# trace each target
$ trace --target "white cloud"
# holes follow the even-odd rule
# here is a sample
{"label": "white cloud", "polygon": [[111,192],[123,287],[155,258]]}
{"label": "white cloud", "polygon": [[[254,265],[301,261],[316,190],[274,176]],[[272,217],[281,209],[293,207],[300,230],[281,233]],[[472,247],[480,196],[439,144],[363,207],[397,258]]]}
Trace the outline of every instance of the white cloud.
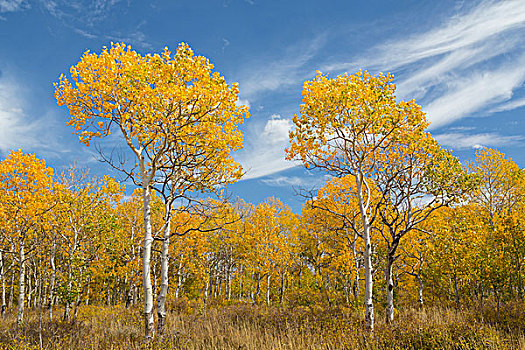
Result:
{"label": "white cloud", "polygon": [[122,42],[143,48],[152,49],[152,45],[148,41],[147,37],[141,30],[137,30],[130,33],[117,33],[113,35],[106,35],[105,37],[112,41],[118,42]]}
{"label": "white cloud", "polygon": [[88,1],[78,0],[41,0],[43,6],[49,14],[58,20],[65,26],[82,36],[89,39],[93,39],[100,37],[113,41],[122,42],[150,50],[153,46],[148,42],[148,38],[140,28],[147,22],[143,21],[133,28],[126,30],[113,31],[109,33],[100,32],[101,23],[108,19],[122,0],[92,0]]}
{"label": "white cloud", "polygon": [[483,147],[497,147],[520,144],[525,138],[522,136],[505,136],[494,133],[466,134],[461,133],[442,133],[434,136],[442,146],[459,150],[464,149],[475,149]]}
{"label": "white cloud", "polygon": [[[307,67],[322,46],[325,37],[321,35],[310,40],[306,46],[303,42],[289,48],[282,54],[280,58],[266,58],[260,62],[252,62],[241,76],[239,83],[241,94],[246,97],[254,98],[260,94],[269,91],[274,91],[283,88],[301,84],[309,74],[304,72],[309,70]],[[308,71],[313,74],[313,68]]]}
{"label": "white cloud", "polygon": [[221,50],[224,54],[225,49],[230,45],[230,41],[225,38],[222,39],[223,44]]}
{"label": "white cloud", "polygon": [[27,0],[0,0],[0,13],[3,13],[20,11],[28,9],[30,6]]}
{"label": "white cloud", "polygon": [[[525,77],[523,47],[525,43],[525,1],[519,0],[507,1],[481,1],[469,11],[450,18],[441,24],[426,32],[414,34],[406,39],[391,41],[377,45],[360,58],[355,58],[350,62],[333,62],[324,66],[322,70],[333,71],[350,71],[366,67],[370,69],[384,71],[400,71],[397,75],[398,97],[411,99],[416,97],[422,105],[432,123],[432,127],[441,126],[463,117],[475,115],[481,111],[490,110],[491,105],[510,100],[515,90],[521,88]],[[507,109],[515,106],[509,102]]]}
{"label": "white cloud", "polygon": [[516,88],[521,87],[525,79],[525,57],[512,66],[496,70],[488,71],[481,73],[475,73],[463,78],[456,83],[450,83],[449,90],[445,93],[423,107],[428,115],[433,127],[438,127],[451,122],[464,116],[472,114],[481,111],[486,107],[495,103],[508,100],[512,97],[513,92]]}
{"label": "white cloud", "polygon": [[92,0],[88,1],[76,0],[41,0],[44,7],[52,16],[60,20],[65,24],[74,28],[78,28],[84,30],[88,27],[93,28],[99,23],[108,17],[111,9],[121,0]]}
{"label": "white cloud", "polygon": [[521,98],[521,99],[516,100],[502,104],[494,108],[490,111],[492,113],[505,111],[512,110],[518,108],[524,107],[525,105],[525,98]]}
{"label": "white cloud", "polygon": [[45,156],[45,158],[56,157],[60,157],[69,150],[59,146],[56,130],[64,125],[58,125],[54,114],[46,112],[39,108],[37,112],[41,114],[35,115],[31,105],[31,91],[27,89],[28,84],[20,84],[20,79],[9,72],[3,71],[0,80],[0,153],[5,154],[14,149],[21,149],[25,152],[33,152],[38,151],[39,156]]}
{"label": "white cloud", "polygon": [[305,178],[296,177],[296,176],[291,177],[283,176],[279,176],[277,177],[273,177],[268,179],[260,180],[264,183],[271,186],[281,187],[285,187],[294,186],[296,187],[304,185],[306,181]]}
{"label": "white cloud", "polygon": [[274,176],[260,181],[270,186],[279,187],[294,187],[298,189],[308,189],[306,190],[316,189],[321,187],[331,178],[328,174],[323,176],[309,176],[305,177],[291,176]]}
{"label": "white cloud", "polygon": [[5,71],[0,81],[0,151],[5,154],[11,149],[30,148],[36,146],[36,142],[33,137],[37,132],[37,126],[34,122],[30,122],[24,111],[25,107],[23,101],[20,97],[23,93],[14,80],[6,76]]}
{"label": "white cloud", "polygon": [[239,106],[243,105],[249,108],[251,107],[250,101],[247,99],[240,99],[240,98],[236,101],[236,105]]}
{"label": "white cloud", "polygon": [[264,128],[263,132],[261,136],[265,142],[271,145],[280,144],[286,143],[289,139],[289,132],[292,128],[292,124],[290,119],[283,119],[278,115],[272,115],[270,120],[268,120]]}
{"label": "white cloud", "polygon": [[251,136],[246,138],[250,143],[246,145],[245,149],[238,153],[236,157],[247,173],[243,178],[244,180],[258,178],[279,172],[299,165],[294,162],[285,160],[285,154],[284,150],[288,144],[288,132],[291,127],[291,121],[288,119],[284,119],[277,115],[273,115],[268,119],[263,128],[259,128],[253,132]]}

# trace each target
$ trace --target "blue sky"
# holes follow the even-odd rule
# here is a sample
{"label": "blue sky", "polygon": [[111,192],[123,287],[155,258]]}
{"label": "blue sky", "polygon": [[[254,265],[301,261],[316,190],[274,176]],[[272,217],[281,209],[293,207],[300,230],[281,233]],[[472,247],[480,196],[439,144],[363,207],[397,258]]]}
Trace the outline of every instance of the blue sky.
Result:
{"label": "blue sky", "polygon": [[255,203],[276,195],[298,212],[304,199],[294,195],[296,189],[319,187],[325,178],[322,172],[310,172],[283,158],[292,117],[300,108],[302,82],[314,78],[316,69],[334,75],[360,70],[394,73],[400,99],[416,99],[432,122],[431,132],[444,147],[451,149],[463,162],[472,159],[477,148],[484,146],[496,148],[505,153],[521,166],[525,167],[525,1],[431,1],[409,0],[329,1],[215,0],[211,1],[53,0],[0,0],[0,157],[4,159],[10,148],[35,153],[58,171],[71,164],[90,168],[99,175],[110,170],[97,161],[95,149],[80,145],[65,122],[68,118],[66,109],[57,107],[53,95],[53,82],[77,62],[84,51],[98,52],[111,42],[125,42],[141,53],[160,52],[166,46],[174,50],[181,41],[187,42],[196,53],[206,56],[229,82],[239,82],[242,102],[250,106],[251,117],[242,128],[245,135],[245,148],[234,155],[247,171],[246,179],[230,187],[233,194]]}

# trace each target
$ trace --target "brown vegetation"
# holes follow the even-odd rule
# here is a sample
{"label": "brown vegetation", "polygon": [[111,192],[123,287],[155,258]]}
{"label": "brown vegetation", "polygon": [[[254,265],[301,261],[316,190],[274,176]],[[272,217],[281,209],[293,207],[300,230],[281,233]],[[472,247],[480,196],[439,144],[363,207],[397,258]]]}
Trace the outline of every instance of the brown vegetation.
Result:
{"label": "brown vegetation", "polygon": [[476,306],[458,311],[452,308],[432,307],[421,309],[407,309],[399,312],[396,324],[386,325],[379,316],[374,334],[370,336],[364,331],[363,310],[314,306],[301,306],[293,308],[282,308],[241,304],[203,309],[196,303],[190,303],[182,299],[169,306],[170,311],[167,318],[166,334],[161,338],[145,344],[143,334],[143,321],[138,309],[127,309],[120,306],[108,307],[86,306],[80,308],[77,322],[63,322],[59,316],[51,320],[46,314],[39,323],[39,312],[32,311],[22,326],[17,327],[15,314],[9,314],[0,321],[0,348],[5,349],[228,349],[460,349],[525,349],[525,316],[522,303],[511,303],[507,305],[509,312],[498,318],[493,304],[487,302],[481,311]]}

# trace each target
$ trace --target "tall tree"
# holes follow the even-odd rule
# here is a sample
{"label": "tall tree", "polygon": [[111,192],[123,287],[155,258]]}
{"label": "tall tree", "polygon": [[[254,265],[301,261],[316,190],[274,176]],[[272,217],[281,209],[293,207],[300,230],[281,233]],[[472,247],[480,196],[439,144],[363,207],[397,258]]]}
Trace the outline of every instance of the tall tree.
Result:
{"label": "tall tree", "polygon": [[364,245],[366,326],[369,330],[373,330],[374,324],[372,264],[371,260],[372,246],[370,235],[371,224],[377,216],[371,203],[373,183],[378,173],[378,167],[389,155],[387,149],[399,140],[401,135],[408,138],[417,138],[428,125],[425,115],[414,101],[404,102],[397,102],[395,96],[395,86],[392,82],[394,76],[380,74],[376,76],[361,71],[352,75],[341,75],[332,79],[319,72],[314,80],[305,82],[303,88],[303,101],[300,115],[293,118],[295,127],[290,133],[291,146],[286,150],[288,159],[298,159],[307,167],[320,168],[337,177],[351,175],[355,177],[357,198],[362,225]]}
{"label": "tall tree", "polygon": [[[174,56],[167,48],[160,54],[142,56],[124,44],[112,44],[110,48],[104,48],[100,54],[86,52],[77,65],[71,67],[71,81],[63,75],[55,86],[55,96],[59,105],[66,105],[71,115],[68,124],[74,127],[80,141],[88,146],[93,138],[107,136],[116,128],[136,159],[130,163],[123,160],[116,162],[109,157],[105,158],[117,169],[127,174],[136,184],[141,186],[144,208],[143,285],[144,293],[144,316],[146,337],[151,338],[154,332],[153,305],[153,293],[150,275],[151,248],[153,240],[151,221],[151,190],[157,184],[170,184],[166,203],[170,205],[175,196],[188,191],[202,191],[219,184],[233,182],[241,176],[243,169],[231,158],[231,152],[242,147],[242,134],[237,127],[248,113],[246,107],[236,105],[238,98],[238,87],[235,83],[230,87],[219,73],[213,71],[213,65],[204,57],[195,55],[188,45],[180,44]],[[168,210],[162,231],[169,233],[170,215]],[[166,276],[167,264],[162,274]],[[168,242],[165,234],[163,240]]]}
{"label": "tall tree", "polygon": [[18,296],[18,304],[17,323],[21,324],[23,320],[26,292],[26,263],[39,242],[37,238],[38,226],[42,221],[42,216],[48,213],[54,205],[52,198],[53,174],[53,169],[46,166],[45,161],[39,159],[33,154],[24,154],[21,150],[11,151],[7,158],[0,163],[0,215],[9,228],[8,236],[12,247],[18,251],[12,252],[19,265]]}
{"label": "tall tree", "polygon": [[460,200],[463,195],[474,188],[475,180],[465,172],[458,159],[446,150],[442,149],[431,135],[426,133],[421,133],[417,135],[403,134],[399,135],[398,139],[387,147],[384,160],[379,161],[375,178],[375,185],[381,197],[376,208],[384,228],[380,231],[387,245],[386,268],[386,316],[387,322],[392,322],[394,315],[394,282],[392,272],[393,266],[398,256],[397,252],[402,239],[409,232],[419,227],[435,210]]}

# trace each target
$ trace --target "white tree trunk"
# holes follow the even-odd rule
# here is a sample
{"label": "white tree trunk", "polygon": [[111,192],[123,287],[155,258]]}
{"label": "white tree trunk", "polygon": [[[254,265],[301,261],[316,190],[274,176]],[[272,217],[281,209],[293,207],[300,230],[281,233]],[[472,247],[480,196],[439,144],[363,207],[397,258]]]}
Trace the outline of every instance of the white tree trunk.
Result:
{"label": "white tree trunk", "polygon": [[360,266],[359,265],[359,260],[357,251],[356,246],[357,238],[357,234],[355,234],[354,238],[354,242],[352,246],[354,260],[355,276],[353,285],[352,289],[354,300],[355,305],[357,306],[358,301],[359,289],[359,280],[360,276],[359,271]]}
{"label": "white tree trunk", "polygon": [[419,283],[418,296],[418,301],[420,308],[422,308],[424,303],[423,298],[423,289],[424,285],[423,284],[423,280],[419,273],[417,277]]}
{"label": "white tree trunk", "polygon": [[284,280],[284,271],[282,275],[281,276],[280,296],[280,304],[283,304],[284,298],[284,287],[285,289]]}
{"label": "white tree trunk", "polygon": [[48,298],[48,304],[49,316],[50,320],[52,319],[53,315],[53,305],[55,288],[56,280],[56,267],[55,263],[56,251],[56,243],[54,239],[53,242],[51,253],[50,262],[52,270],[50,281],[49,293]]}
{"label": "white tree trunk", "polygon": [[365,285],[365,294],[364,298],[365,308],[365,320],[366,326],[369,331],[373,331],[374,327],[374,318],[373,295],[373,288],[372,265],[371,259],[372,251],[370,232],[370,227],[367,209],[364,202],[363,195],[363,179],[361,174],[357,179],[356,183],[359,205],[363,227],[364,249]]}
{"label": "white tree trunk", "polygon": [[177,271],[177,287],[175,293],[175,298],[179,298],[180,292],[182,285],[183,280],[182,277],[182,269],[184,254],[181,254]]}
{"label": "white tree trunk", "polygon": [[168,211],[172,209],[168,206],[166,206],[166,219],[163,236],[163,240],[161,254],[161,273],[160,289],[158,297],[157,307],[158,321],[158,334],[161,335],[163,334],[166,316],[166,300],[169,283],[168,279],[169,259],[169,243],[171,224],[171,215]]}
{"label": "white tree trunk", "polygon": [[21,325],[23,321],[24,308],[25,296],[25,258],[24,243],[22,240],[20,244],[19,259],[20,266],[19,277],[19,289],[18,302],[17,325]]}
{"label": "white tree trunk", "polygon": [[[231,300],[231,292],[232,286],[231,288],[232,276],[232,267],[233,265],[232,258],[230,257],[228,266],[227,270],[227,274],[226,278],[227,284],[226,286],[227,290],[227,299],[228,301]],[[231,251],[230,254],[232,254]]]}
{"label": "white tree trunk", "polygon": [[2,297],[1,303],[2,301],[1,310],[1,314],[3,318],[5,316],[6,306],[6,294],[5,283],[4,260],[3,255],[1,250],[0,253],[0,272],[2,280]]}
{"label": "white tree trunk", "polygon": [[266,304],[269,305],[270,305],[270,281],[271,277],[270,273],[267,273],[266,284],[267,282],[266,289]]}
{"label": "white tree trunk", "polygon": [[151,281],[151,270],[150,266],[151,260],[151,251],[153,239],[152,237],[151,218],[151,190],[146,180],[144,175],[142,187],[143,191],[144,215],[144,236],[143,259],[142,274],[143,278],[144,300],[144,310],[145,332],[146,339],[153,338],[154,334],[154,319],[152,310],[153,308],[153,293]]}

